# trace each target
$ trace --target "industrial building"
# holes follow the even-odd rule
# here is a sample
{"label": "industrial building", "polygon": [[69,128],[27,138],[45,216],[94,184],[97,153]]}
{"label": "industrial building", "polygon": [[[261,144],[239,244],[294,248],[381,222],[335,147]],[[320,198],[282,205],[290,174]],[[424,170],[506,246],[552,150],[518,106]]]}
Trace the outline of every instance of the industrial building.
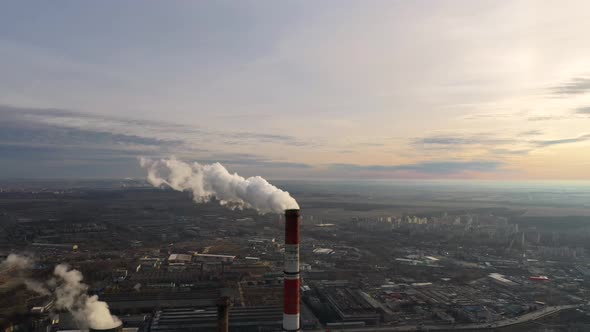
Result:
{"label": "industrial building", "polygon": [[[207,330],[214,330],[217,326],[217,309],[212,307],[201,309],[188,308],[176,309],[165,309],[156,312],[149,329],[150,332],[168,331],[175,332]],[[241,332],[252,331],[262,331],[260,330],[273,331],[280,330],[282,325],[282,306],[262,306],[260,307],[232,307],[229,312],[229,331]]]}
{"label": "industrial building", "polygon": [[156,308],[200,307],[209,306],[213,305],[219,297],[219,292],[218,288],[211,288],[209,289],[201,289],[197,291],[183,292],[169,292],[165,291],[155,292],[114,293],[108,293],[101,296],[101,299],[109,303],[110,309],[115,313],[131,313],[148,312]]}
{"label": "industrial building", "polygon": [[[197,309],[193,308],[165,309],[157,311],[150,325],[149,330],[151,332],[169,331],[174,332],[212,330],[216,329],[218,316],[216,308],[212,307]],[[235,332],[262,331],[281,331],[282,327],[283,313],[283,309],[281,305],[265,306],[244,307],[234,306],[229,308],[229,331]],[[307,329],[317,328],[318,324],[318,320],[309,309],[302,306],[301,314],[302,328]]]}
{"label": "industrial building", "polygon": [[209,254],[195,254],[195,260],[201,262],[233,262],[237,256],[231,255]]}
{"label": "industrial building", "polygon": [[518,284],[508,279],[503,275],[498,273],[490,273],[488,276],[492,281],[499,285],[507,287],[517,286]]}
{"label": "industrial building", "polygon": [[168,258],[168,263],[171,264],[176,264],[180,263],[185,264],[191,263],[192,259],[192,256],[188,254],[171,254]]}
{"label": "industrial building", "polygon": [[41,248],[56,249],[72,251],[75,251],[79,248],[77,244],[73,244],[49,243],[32,243],[31,246]]}
{"label": "industrial building", "polygon": [[368,295],[364,294],[359,290],[346,287],[329,287],[318,290],[322,296],[329,304],[340,320],[344,322],[364,322],[368,325],[378,325],[381,316],[377,309],[370,303],[366,300]]}

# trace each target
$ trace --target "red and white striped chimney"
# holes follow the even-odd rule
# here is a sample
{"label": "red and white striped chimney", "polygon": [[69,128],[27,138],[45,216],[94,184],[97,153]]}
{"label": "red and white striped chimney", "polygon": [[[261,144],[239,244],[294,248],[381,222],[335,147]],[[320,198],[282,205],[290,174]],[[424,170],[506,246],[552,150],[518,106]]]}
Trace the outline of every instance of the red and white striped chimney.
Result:
{"label": "red and white striped chimney", "polygon": [[284,274],[284,302],[283,325],[283,330],[288,331],[300,331],[300,277],[299,262],[300,224],[300,211],[297,209],[290,209],[285,211],[285,250],[284,257],[285,261]]}

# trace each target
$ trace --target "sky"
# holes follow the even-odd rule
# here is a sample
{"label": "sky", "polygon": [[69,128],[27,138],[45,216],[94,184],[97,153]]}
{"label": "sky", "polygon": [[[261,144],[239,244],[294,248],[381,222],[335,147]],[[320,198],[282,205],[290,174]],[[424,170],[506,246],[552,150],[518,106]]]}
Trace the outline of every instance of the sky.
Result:
{"label": "sky", "polygon": [[221,162],[232,171],[281,179],[334,178],[385,179],[572,180],[590,180],[590,26],[588,1],[328,1],[148,1],[23,1],[4,1],[0,6],[0,178],[143,177],[137,157],[166,158],[171,156],[188,161]]}

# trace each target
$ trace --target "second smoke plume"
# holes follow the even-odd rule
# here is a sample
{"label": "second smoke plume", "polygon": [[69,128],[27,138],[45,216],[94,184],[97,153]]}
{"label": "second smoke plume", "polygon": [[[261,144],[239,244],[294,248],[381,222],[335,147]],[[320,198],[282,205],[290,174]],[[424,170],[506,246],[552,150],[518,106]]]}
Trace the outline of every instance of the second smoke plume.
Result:
{"label": "second smoke plume", "polygon": [[280,213],[287,209],[299,209],[297,202],[289,193],[274,186],[260,176],[245,178],[235,173],[230,173],[221,163],[203,164],[195,162],[191,164],[172,158],[168,159],[155,160],[140,158],[141,167],[148,169],[148,182],[154,186],[158,187],[165,185],[179,191],[188,191],[192,193],[195,201],[199,203],[208,201],[213,198],[219,200],[221,204],[233,208],[252,208],[262,213],[274,212]]}

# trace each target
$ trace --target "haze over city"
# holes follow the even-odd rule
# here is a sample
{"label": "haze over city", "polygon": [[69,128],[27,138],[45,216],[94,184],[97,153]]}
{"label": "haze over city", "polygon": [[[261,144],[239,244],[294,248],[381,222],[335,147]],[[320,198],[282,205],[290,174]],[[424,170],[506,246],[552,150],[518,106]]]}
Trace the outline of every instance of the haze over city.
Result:
{"label": "haze over city", "polygon": [[117,1],[45,3],[16,1],[3,4],[0,16],[0,159],[3,178],[108,177],[142,177],[137,157],[176,157],[204,161],[221,161],[233,170],[249,175],[262,174],[275,178],[435,179],[590,180],[590,143],[590,46],[587,2],[489,1],[324,1],[320,2],[280,1],[121,2]]}

